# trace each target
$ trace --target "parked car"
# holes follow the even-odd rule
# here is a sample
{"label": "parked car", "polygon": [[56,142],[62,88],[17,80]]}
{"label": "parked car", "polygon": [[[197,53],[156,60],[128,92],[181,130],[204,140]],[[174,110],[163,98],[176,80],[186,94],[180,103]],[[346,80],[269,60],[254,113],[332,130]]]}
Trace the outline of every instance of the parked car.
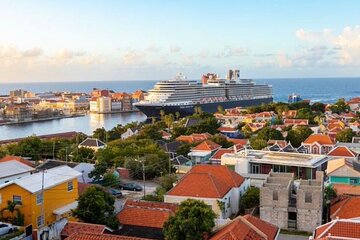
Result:
{"label": "parked car", "polygon": [[4,223],[0,222],[0,236],[14,232],[16,229],[17,228],[12,225],[7,223]]}
{"label": "parked car", "polygon": [[117,198],[122,197],[122,192],[120,190],[112,188],[111,187],[108,191],[112,196],[117,197]]}
{"label": "parked car", "polygon": [[142,191],[143,188],[137,184],[133,183],[124,183],[126,184],[122,184],[121,183],[120,188],[124,190],[139,191]]}

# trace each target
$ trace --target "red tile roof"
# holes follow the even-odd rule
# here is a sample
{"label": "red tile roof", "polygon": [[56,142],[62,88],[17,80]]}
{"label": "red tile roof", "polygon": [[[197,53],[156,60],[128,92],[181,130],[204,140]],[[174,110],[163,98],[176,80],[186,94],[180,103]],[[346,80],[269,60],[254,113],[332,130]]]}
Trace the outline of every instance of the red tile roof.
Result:
{"label": "red tile roof", "polygon": [[348,147],[344,146],[337,146],[328,153],[329,156],[333,156],[350,157],[356,157],[358,154],[355,152],[349,149]]}
{"label": "red tile roof", "polygon": [[221,160],[221,156],[225,154],[226,153],[234,153],[234,149],[233,148],[229,149],[220,148],[220,150],[219,148],[211,158],[210,160]]}
{"label": "red tile roof", "polygon": [[360,216],[360,207],[359,209],[360,203],[360,196],[359,196],[342,195],[333,201],[331,205],[330,211],[330,215],[332,219],[339,218],[344,219],[355,218],[359,218]]}
{"label": "red tile roof", "polygon": [[12,156],[8,155],[9,156],[6,156],[0,159],[0,162],[5,162],[14,160],[24,164],[31,167],[35,167],[35,165],[31,162],[30,161],[25,159],[21,157],[16,156]]}
{"label": "red tile roof", "polygon": [[244,182],[244,178],[240,175],[234,171],[225,166],[221,166],[203,165],[195,165],[190,171],[190,172],[195,173],[209,173],[228,184],[229,186],[234,187],[238,187]]}
{"label": "red tile roof", "polygon": [[360,221],[358,220],[344,219],[337,219],[330,222],[320,226],[314,231],[314,239],[329,239],[324,237],[330,236],[335,239],[349,239],[347,238],[355,239],[359,239],[360,237]]}
{"label": "red tile roof", "polygon": [[75,233],[73,234],[67,238],[65,239],[70,240],[151,240],[149,239],[135,237],[125,236],[118,235],[102,234],[100,234],[82,233]]}
{"label": "red tile roof", "polygon": [[217,149],[221,147],[222,146],[218,144],[213,142],[214,141],[206,140],[204,141],[193,148],[192,147],[191,151],[212,151]]}
{"label": "red tile roof", "polygon": [[177,141],[179,141],[191,143],[200,142],[204,140],[208,139],[213,136],[212,135],[208,133],[197,134],[193,133],[195,134],[187,135],[182,135],[176,138]]}
{"label": "red tile roof", "polygon": [[360,195],[360,186],[345,184],[333,184],[333,186],[336,191],[338,195],[347,194],[356,195]]}
{"label": "red tile roof", "polygon": [[246,139],[239,139],[227,138],[227,140],[235,144],[240,144],[244,146],[244,145],[248,144],[248,141],[250,140]]}
{"label": "red tile roof", "polygon": [[88,233],[99,234],[103,234],[106,228],[106,226],[104,225],[95,224],[78,222],[68,222],[66,224],[61,232],[61,236],[62,236],[66,237],[71,235],[74,233]]}
{"label": "red tile roof", "polygon": [[305,126],[309,125],[309,120],[305,119],[284,119],[284,125],[294,125]]}
{"label": "red tile roof", "polygon": [[136,201],[128,199],[125,204],[123,210],[118,213],[117,218],[122,225],[127,225],[158,228],[162,228],[164,223],[168,220],[168,218],[176,212],[177,208],[177,204],[167,203],[154,202],[140,201]]}
{"label": "red tile roof", "polygon": [[238,131],[236,128],[232,127],[219,127],[217,130],[221,132],[234,132]]}
{"label": "red tile roof", "polygon": [[327,135],[319,134],[312,134],[314,135],[310,135],[304,142],[306,144],[312,144],[316,142],[322,145],[333,145],[335,144],[331,138]]}
{"label": "red tile roof", "polygon": [[266,143],[271,146],[277,144],[282,148],[286,147],[288,144],[289,143],[285,140],[270,140]]}
{"label": "red tile roof", "polygon": [[255,240],[272,240],[276,238],[279,228],[271,224],[260,219],[250,215],[240,216],[236,218],[228,224],[222,228],[211,237],[210,240],[246,240],[250,239]]}
{"label": "red tile roof", "polygon": [[231,170],[225,166],[217,165],[196,165],[184,176],[176,186],[167,193],[167,195],[195,197],[218,198],[222,198],[234,187],[238,187],[244,182],[244,178],[238,174]]}

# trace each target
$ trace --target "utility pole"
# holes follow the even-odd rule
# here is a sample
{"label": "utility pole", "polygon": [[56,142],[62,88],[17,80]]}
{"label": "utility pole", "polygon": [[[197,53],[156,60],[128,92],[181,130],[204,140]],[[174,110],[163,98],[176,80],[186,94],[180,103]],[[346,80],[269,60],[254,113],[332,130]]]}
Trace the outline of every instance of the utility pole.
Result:
{"label": "utility pole", "polygon": [[145,191],[145,161],[143,158],[142,163],[143,177],[143,193],[144,197],[143,195],[144,199],[146,194]]}
{"label": "utility pole", "polygon": [[68,147],[65,148],[66,156],[66,162],[68,162]]}
{"label": "utility pole", "polygon": [[53,141],[53,160],[55,160],[55,141]]}

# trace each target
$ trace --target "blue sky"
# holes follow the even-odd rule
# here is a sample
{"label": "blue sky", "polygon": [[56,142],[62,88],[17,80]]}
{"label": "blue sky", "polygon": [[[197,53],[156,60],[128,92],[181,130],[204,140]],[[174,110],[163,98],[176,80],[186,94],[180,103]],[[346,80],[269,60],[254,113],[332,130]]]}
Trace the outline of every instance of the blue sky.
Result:
{"label": "blue sky", "polygon": [[32,1],[2,0],[0,4],[0,82],[45,81],[106,80],[167,79],[181,71],[192,79],[200,78],[201,74],[207,72],[217,72],[223,76],[228,68],[240,68],[243,77],[262,78],[360,76],[360,1],[322,1],[318,0],[290,1],[189,1],[142,0],[94,1]]}

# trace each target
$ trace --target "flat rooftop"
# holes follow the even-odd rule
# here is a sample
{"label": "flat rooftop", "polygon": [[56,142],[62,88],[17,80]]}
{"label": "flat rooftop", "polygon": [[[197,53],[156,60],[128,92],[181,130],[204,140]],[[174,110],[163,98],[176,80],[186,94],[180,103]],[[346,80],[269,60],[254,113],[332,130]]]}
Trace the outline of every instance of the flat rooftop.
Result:
{"label": "flat rooftop", "polygon": [[306,154],[300,153],[278,152],[271,151],[255,150],[243,150],[235,154],[228,153],[224,155],[228,157],[243,158],[249,158],[249,161],[255,163],[273,164],[280,165],[286,165],[302,167],[315,168],[326,162],[329,158],[325,155]]}

